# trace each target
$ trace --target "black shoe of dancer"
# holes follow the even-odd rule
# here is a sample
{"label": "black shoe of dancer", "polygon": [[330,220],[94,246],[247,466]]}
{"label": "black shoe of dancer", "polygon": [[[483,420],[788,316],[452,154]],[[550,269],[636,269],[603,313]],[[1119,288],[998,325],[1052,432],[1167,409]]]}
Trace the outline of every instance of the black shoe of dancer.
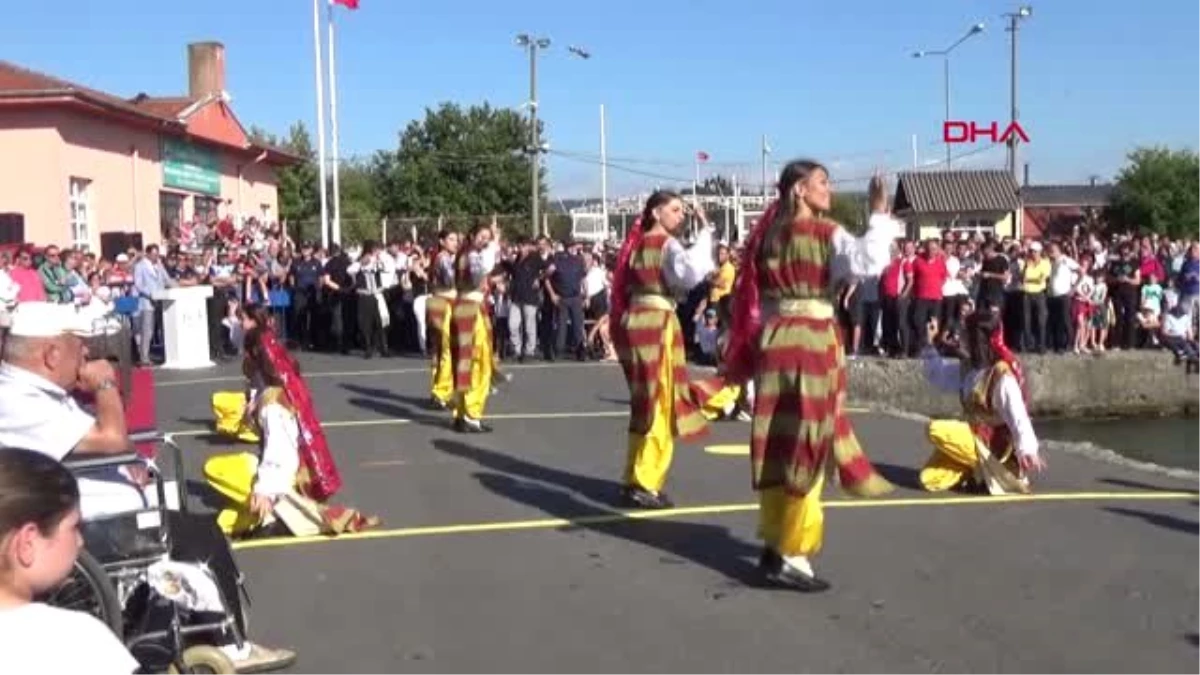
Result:
{"label": "black shoe of dancer", "polygon": [[626,486],[622,490],[622,503],[628,507],[655,510],[674,508],[674,503],[666,494],[661,492],[656,494],[639,487]]}
{"label": "black shoe of dancer", "polygon": [[766,584],[771,587],[798,591],[804,593],[817,593],[829,590],[832,586],[829,582],[819,578],[812,574],[787,563],[783,556],[769,549],[764,549],[759,562],[759,570]]}

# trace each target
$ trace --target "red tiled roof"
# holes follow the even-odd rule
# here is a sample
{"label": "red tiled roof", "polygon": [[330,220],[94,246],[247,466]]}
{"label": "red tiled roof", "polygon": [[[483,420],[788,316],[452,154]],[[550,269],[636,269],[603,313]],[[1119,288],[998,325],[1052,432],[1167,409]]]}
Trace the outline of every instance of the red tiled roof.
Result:
{"label": "red tiled roof", "polygon": [[153,97],[143,94],[139,94],[130,101],[134,106],[151,114],[169,119],[178,119],[182,113],[196,101],[185,96],[173,97]]}
{"label": "red tiled roof", "polygon": [[[165,126],[177,132],[191,135],[186,121],[179,115],[198,102],[186,96],[156,97],[140,94],[132,99],[125,99],[22,67],[0,59],[0,106],[9,100],[25,103],[40,101],[55,103],[73,100],[97,106],[127,118],[132,117],[154,124]],[[252,143],[246,145],[232,144],[202,133],[201,138],[243,151],[265,152],[272,161],[283,164],[293,163],[299,159],[286,150]]]}

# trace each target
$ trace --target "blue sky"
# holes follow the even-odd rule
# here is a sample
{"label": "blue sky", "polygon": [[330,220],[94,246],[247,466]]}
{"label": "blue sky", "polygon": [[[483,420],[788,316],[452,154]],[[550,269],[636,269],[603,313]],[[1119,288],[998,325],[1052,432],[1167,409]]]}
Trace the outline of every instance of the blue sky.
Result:
{"label": "blue sky", "polygon": [[[597,156],[599,103],[607,108],[610,194],[630,193],[693,176],[692,159],[701,148],[712,156],[704,172],[732,172],[758,183],[760,137],[766,133],[778,161],[803,154],[831,163],[836,179],[862,176],[878,164],[899,169],[912,163],[911,136],[917,133],[920,161],[941,158],[942,68],[938,59],[913,60],[911,51],[946,47],[978,20],[987,23],[986,31],[957,48],[951,62],[952,118],[983,121],[1008,118],[1009,46],[1001,15],[1018,4],[1000,0],[880,0],[719,2],[715,0],[661,0],[657,2],[532,0],[434,2],[414,0],[362,0],[358,12],[339,12],[339,103],[343,154],[363,155],[395,145],[399,129],[438,101],[482,102],[516,108],[528,98],[527,58],[512,42],[518,31],[550,36],[555,43],[539,62],[540,107],[552,149]],[[1112,177],[1129,149],[1140,144],[1198,146],[1198,3],[1194,0],[1148,0],[1139,5],[1113,0],[1041,0],[1020,32],[1020,117],[1032,140],[1022,151],[1036,183],[1086,181],[1089,175]],[[0,58],[114,93],[164,95],[186,91],[185,43],[215,38],[227,46],[228,86],[241,121],[281,131],[298,118],[312,126],[315,118],[310,0],[214,0],[183,2],[57,0],[10,4],[0,25]],[[598,195],[599,166],[552,156],[549,164],[552,195]],[[1003,166],[1003,148],[977,155],[962,166]],[[584,45],[594,57],[584,62],[566,54],[567,44]],[[663,176],[655,178],[629,173],[625,167]]]}

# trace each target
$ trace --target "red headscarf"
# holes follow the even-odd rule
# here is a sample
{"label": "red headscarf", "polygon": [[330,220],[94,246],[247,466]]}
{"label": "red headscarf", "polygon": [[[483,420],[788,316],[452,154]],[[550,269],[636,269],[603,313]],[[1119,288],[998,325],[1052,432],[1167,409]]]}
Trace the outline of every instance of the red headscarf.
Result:
{"label": "red headscarf", "polygon": [[1023,398],[1027,404],[1029,399],[1024,372],[1019,360],[1007,346],[1004,340],[1003,325],[998,323],[990,338],[990,346],[1000,359],[1008,365],[1017,381],[1022,393]]}
{"label": "red headscarf", "polygon": [[645,238],[640,215],[633,223],[628,232],[619,252],[613,275],[610,298],[609,325],[610,333],[615,343],[624,344],[624,332],[622,326],[622,319],[628,307],[629,301],[630,260],[634,251],[638,249]]}
{"label": "red headscarf", "polygon": [[759,218],[747,241],[742,258],[742,266],[734,290],[733,313],[729,344],[727,348],[724,363],[727,378],[734,382],[748,379],[752,376],[756,357],[755,350],[762,322],[761,313],[758,263],[759,251],[766,233],[775,217],[780,203],[775,200]]}
{"label": "red headscarf", "polygon": [[311,477],[306,496],[319,502],[325,502],[342,488],[342,480],[328,447],[327,442],[315,410],[309,390],[293,360],[276,337],[273,329],[263,325],[261,333],[261,341],[265,355],[280,377],[285,392],[295,411],[300,433],[300,456]]}

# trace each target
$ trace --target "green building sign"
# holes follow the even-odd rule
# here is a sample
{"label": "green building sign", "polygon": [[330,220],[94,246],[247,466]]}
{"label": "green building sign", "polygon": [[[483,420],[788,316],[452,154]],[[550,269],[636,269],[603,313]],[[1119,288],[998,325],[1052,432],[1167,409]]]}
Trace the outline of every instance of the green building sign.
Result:
{"label": "green building sign", "polygon": [[175,138],[163,137],[162,148],[163,185],[169,187],[216,196],[220,195],[220,181],[221,175],[218,157],[214,152]]}

